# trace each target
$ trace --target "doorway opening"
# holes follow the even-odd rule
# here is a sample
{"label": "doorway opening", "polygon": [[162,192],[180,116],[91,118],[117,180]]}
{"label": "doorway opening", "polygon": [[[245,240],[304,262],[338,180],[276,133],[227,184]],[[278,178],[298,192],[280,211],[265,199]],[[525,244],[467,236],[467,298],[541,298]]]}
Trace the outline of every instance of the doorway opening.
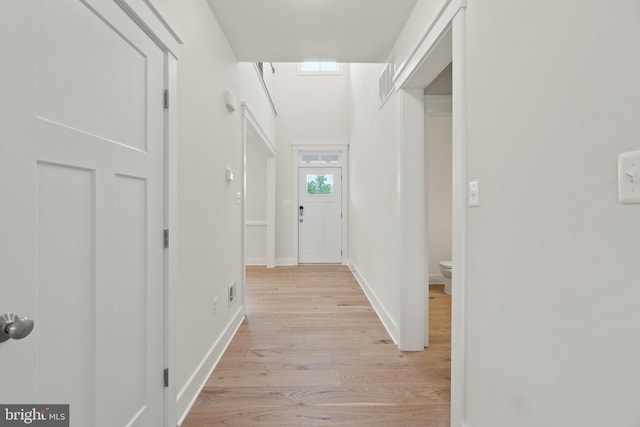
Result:
{"label": "doorway opening", "polygon": [[[408,60],[404,62],[396,74],[394,82],[401,92],[410,96],[419,94],[422,101],[419,106],[410,104],[411,110],[403,112],[403,144],[411,146],[419,138],[424,145],[424,90],[448,64],[452,63],[452,259],[454,270],[452,274],[451,363],[451,425],[460,425],[464,420],[465,361],[466,357],[465,343],[466,245],[466,116],[466,64],[465,60],[466,42],[466,1],[452,1],[443,7],[440,15],[426,33]],[[419,268],[413,264],[418,262],[412,257],[408,269],[414,272],[405,283],[400,302],[403,313],[401,320],[401,345],[406,348],[417,348],[418,343],[425,343],[424,322],[428,313],[428,298],[423,298],[421,307],[414,301],[417,295],[424,295],[426,276],[418,277]],[[419,193],[414,191],[410,194],[420,199],[419,207],[423,209],[422,224],[426,224],[429,202],[423,187]],[[426,164],[424,157],[419,166],[416,162],[408,162],[413,169],[403,171],[403,175],[411,176],[411,172],[424,178]],[[427,232],[423,233],[421,264],[428,264],[429,258]],[[403,253],[411,254],[412,247],[409,241],[403,244]],[[412,327],[420,330],[420,336],[412,331]],[[401,206],[405,211],[409,201]]]}
{"label": "doorway opening", "polygon": [[243,164],[244,194],[243,211],[244,209],[243,265],[264,265],[270,268],[275,267],[275,255],[276,179],[276,150],[271,142],[256,120],[246,102],[243,106],[243,144],[244,160]]}

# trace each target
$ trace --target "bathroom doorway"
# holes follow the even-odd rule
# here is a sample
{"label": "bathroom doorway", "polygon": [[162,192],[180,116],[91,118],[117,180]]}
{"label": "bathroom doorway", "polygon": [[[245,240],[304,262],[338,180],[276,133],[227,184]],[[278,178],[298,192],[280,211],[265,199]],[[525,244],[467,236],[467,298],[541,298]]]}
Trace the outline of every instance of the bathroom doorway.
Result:
{"label": "bathroom doorway", "polygon": [[[452,158],[452,91],[451,78],[452,64],[449,64],[424,91],[425,105],[424,133],[425,139],[425,164],[426,168],[425,177],[426,202],[427,258],[425,262],[427,266],[428,286],[443,286],[445,294],[451,295],[451,278],[443,275],[451,275],[449,271],[444,269],[441,265],[451,265],[452,255],[452,177],[453,173]],[[425,318],[425,347],[429,346],[428,318]]]}
{"label": "bathroom doorway", "polygon": [[[410,59],[404,63],[397,72],[394,82],[403,94],[418,91],[424,101],[424,90],[448,65],[452,64],[452,260],[455,267],[452,278],[451,319],[451,425],[463,424],[466,354],[466,266],[467,180],[466,161],[467,153],[466,130],[466,99],[467,95],[466,64],[466,1],[447,3],[433,25],[426,32],[421,42]],[[417,295],[425,295],[426,273],[423,282],[416,280],[402,287],[408,291],[402,294],[400,303],[404,314],[401,324],[403,331],[411,330],[408,326],[420,320],[420,342],[424,342],[424,325],[428,312],[428,298],[421,299],[422,307],[418,308],[414,303]],[[411,148],[418,137],[424,147],[424,102],[420,102],[421,115],[417,117],[413,108],[403,109],[403,142]],[[412,193],[419,201],[418,208],[423,208],[421,228],[426,224],[429,201],[423,184],[421,193]],[[426,160],[424,155],[421,162],[411,162],[408,157],[408,173],[424,177],[426,173]],[[427,233],[423,232],[424,239],[421,243],[426,255],[421,255],[422,265],[429,259]],[[407,241],[403,249],[413,247]]]}

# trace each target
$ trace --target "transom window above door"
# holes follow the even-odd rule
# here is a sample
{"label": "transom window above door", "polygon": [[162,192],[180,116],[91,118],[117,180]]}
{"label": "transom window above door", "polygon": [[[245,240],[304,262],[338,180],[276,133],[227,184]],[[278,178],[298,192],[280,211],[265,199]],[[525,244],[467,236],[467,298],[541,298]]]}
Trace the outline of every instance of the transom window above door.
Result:
{"label": "transom window above door", "polygon": [[301,163],[314,164],[335,164],[339,163],[340,159],[340,155],[337,153],[302,153],[300,157]]}

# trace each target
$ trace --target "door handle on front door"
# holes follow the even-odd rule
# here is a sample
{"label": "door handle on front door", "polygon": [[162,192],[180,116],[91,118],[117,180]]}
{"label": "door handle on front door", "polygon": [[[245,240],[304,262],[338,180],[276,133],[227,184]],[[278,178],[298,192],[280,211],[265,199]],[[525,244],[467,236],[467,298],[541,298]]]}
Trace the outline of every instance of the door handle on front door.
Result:
{"label": "door handle on front door", "polygon": [[19,316],[12,313],[8,313],[0,315],[0,343],[11,339],[22,339],[30,334],[34,327],[34,321],[28,318]]}

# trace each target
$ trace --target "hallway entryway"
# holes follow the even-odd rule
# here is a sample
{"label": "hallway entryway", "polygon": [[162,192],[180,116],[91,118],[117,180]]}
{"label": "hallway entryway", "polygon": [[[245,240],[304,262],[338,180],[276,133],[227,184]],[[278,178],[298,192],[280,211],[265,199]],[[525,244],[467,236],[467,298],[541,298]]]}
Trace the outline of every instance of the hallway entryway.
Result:
{"label": "hallway entryway", "polygon": [[390,338],[347,266],[299,266],[277,268],[251,267],[247,268],[246,301],[247,317],[204,388],[183,425],[189,427],[222,424],[249,426],[318,426],[378,425],[395,426],[449,426],[450,374],[450,299],[440,286],[431,286],[431,346],[423,352],[401,352]]}

